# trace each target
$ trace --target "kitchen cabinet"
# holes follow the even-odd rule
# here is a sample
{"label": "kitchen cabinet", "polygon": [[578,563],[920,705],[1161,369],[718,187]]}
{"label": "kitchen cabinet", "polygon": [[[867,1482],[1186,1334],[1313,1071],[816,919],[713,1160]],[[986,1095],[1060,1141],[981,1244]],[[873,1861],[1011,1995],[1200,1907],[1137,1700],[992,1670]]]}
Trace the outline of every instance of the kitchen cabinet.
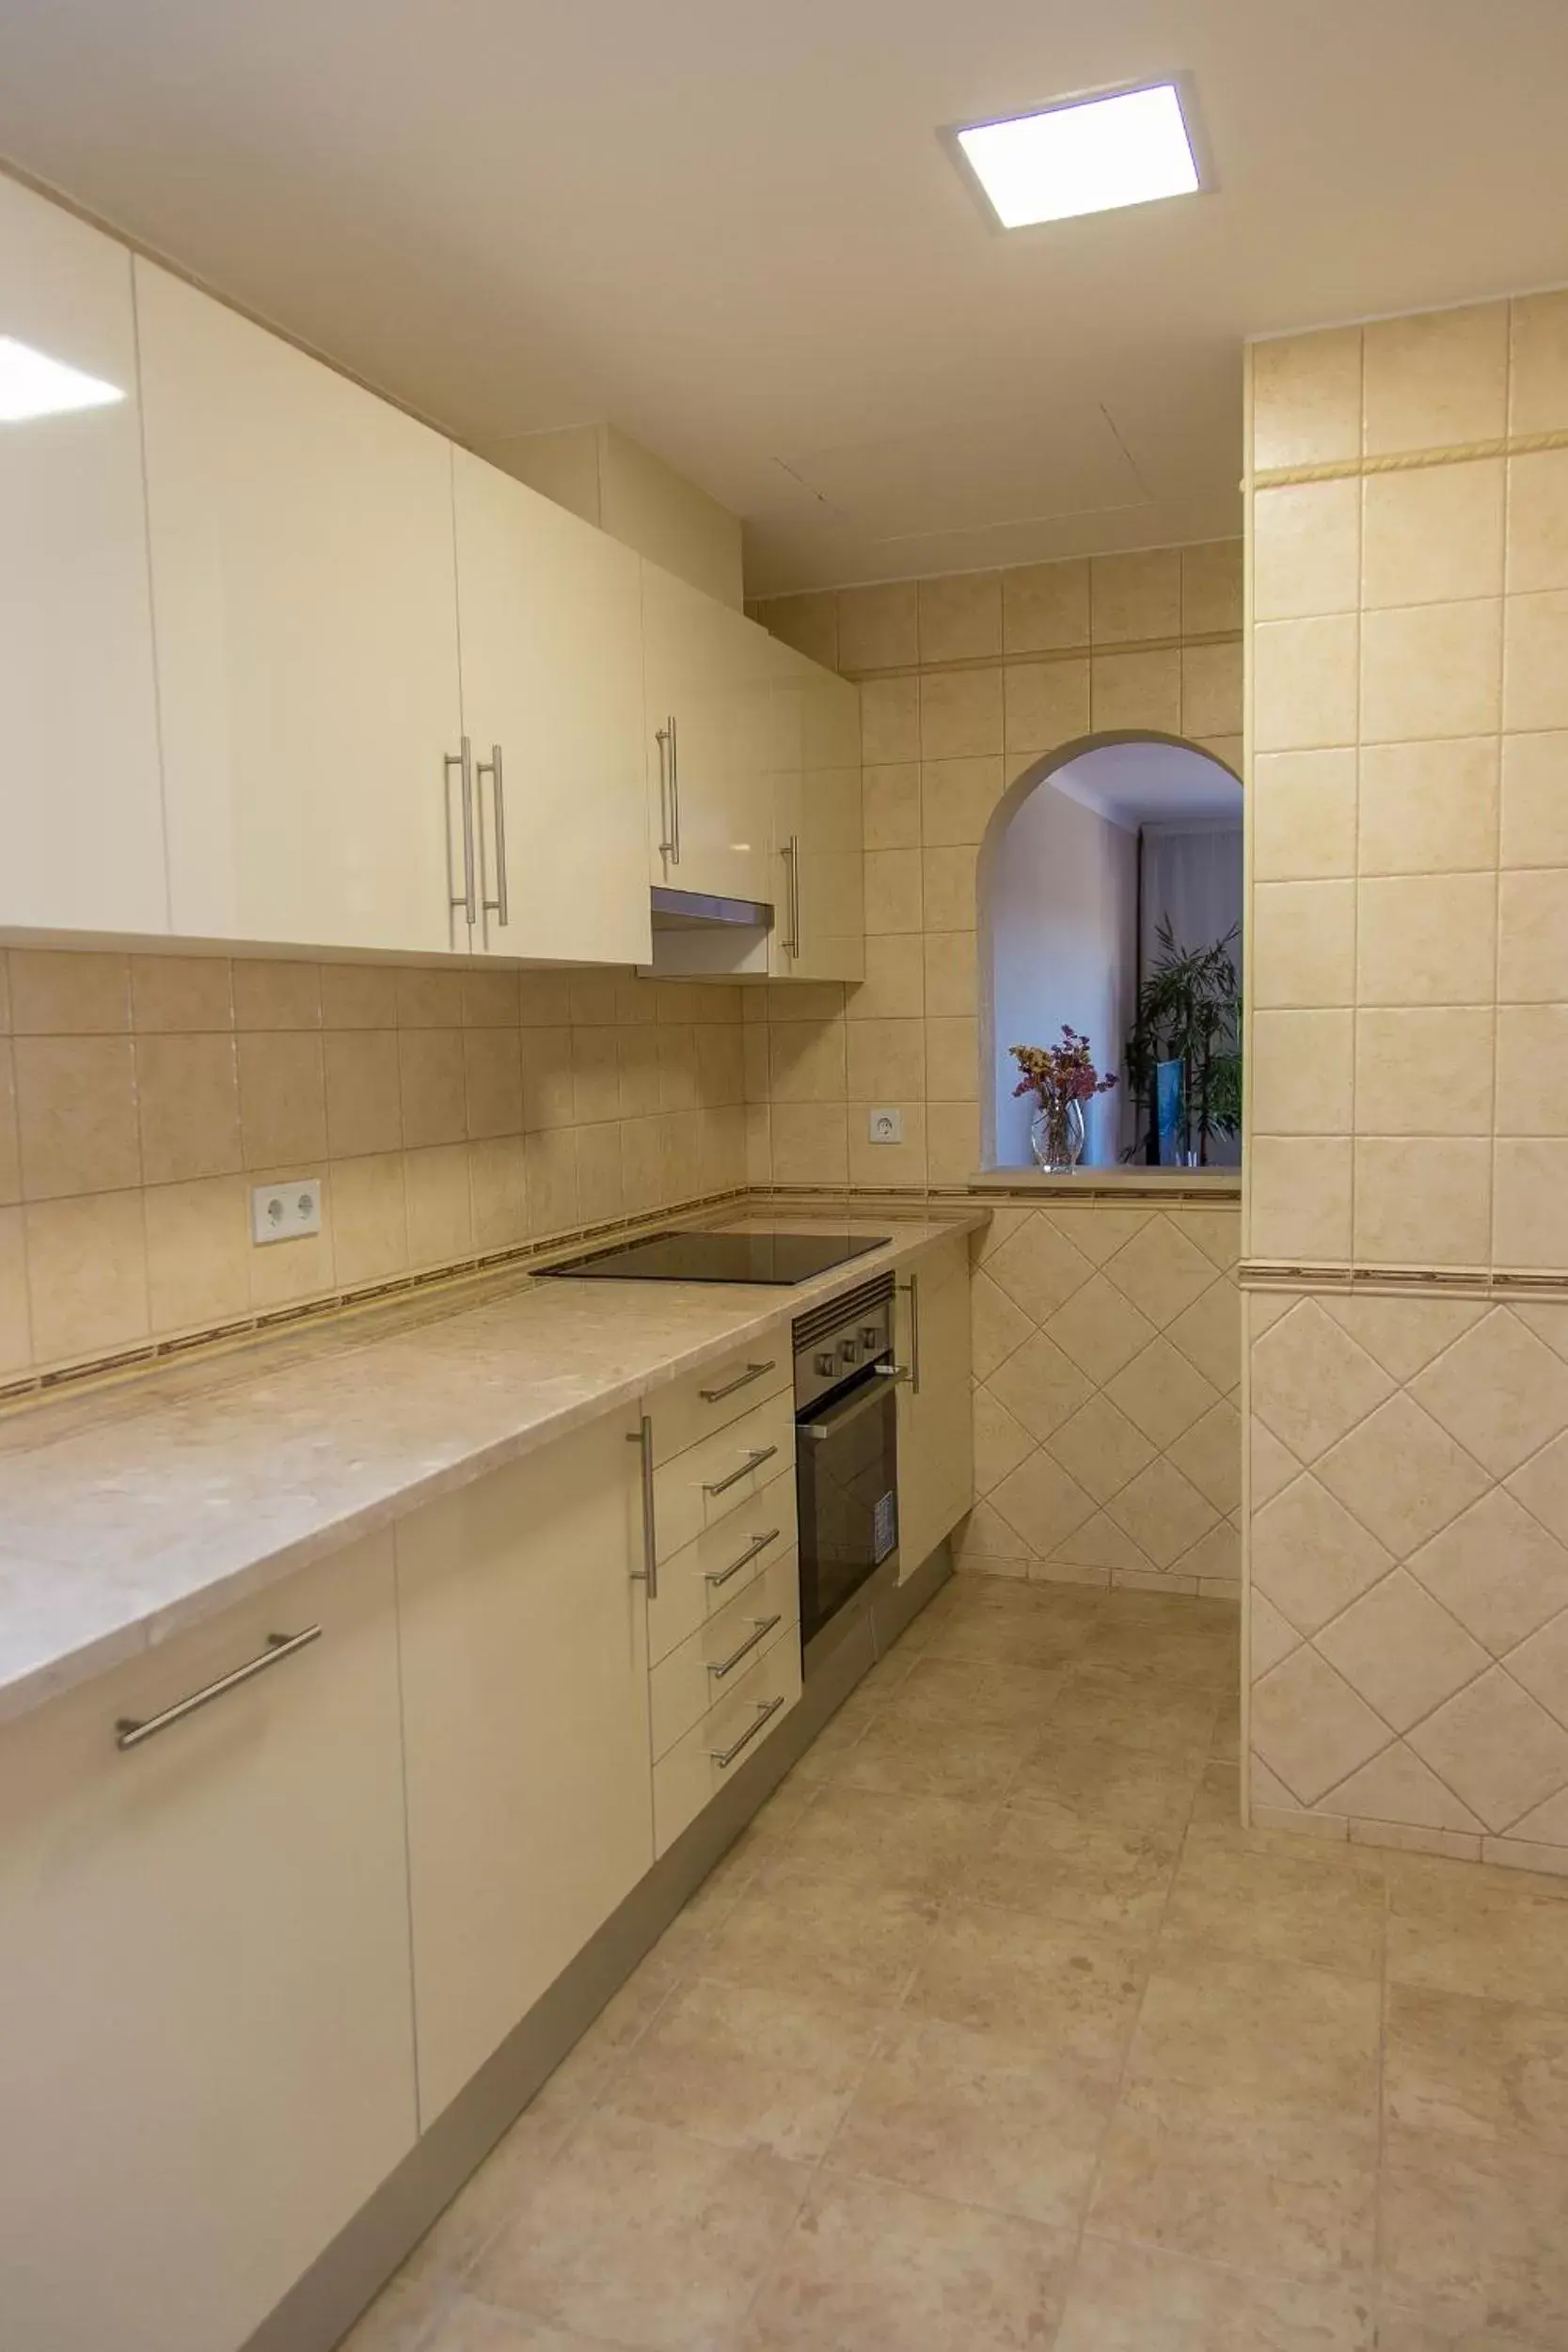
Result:
{"label": "kitchen cabinet", "polygon": [[451,444],[436,433],[186,284],[137,258],[135,265],[172,930],[187,937],[318,946],[440,951],[470,945],[467,912],[450,903],[462,893],[459,680]]}
{"label": "kitchen cabinet", "polygon": [[774,898],[768,764],[771,721],[771,645],[767,631],[644,561],[642,616],[645,731],[648,778],[649,874],[656,887],[761,902]]}
{"label": "kitchen cabinet", "polygon": [[168,928],[131,257],[125,248],[10,180],[0,181],[0,329],[28,352],[95,379],[94,405],[7,419],[0,428],[0,534],[8,550],[0,605],[0,748],[7,780],[0,795],[0,927],[159,934]]}
{"label": "kitchen cabinet", "polygon": [[[416,2126],[391,1535],[381,1533],[0,1730],[0,2338],[20,2352],[234,2352],[413,2146]],[[321,1637],[125,1752],[117,1747],[117,1720],[148,1718],[312,1625]]]}
{"label": "kitchen cabinet", "polygon": [[819,980],[860,980],[864,975],[863,861],[859,691],[781,644],[772,646],[772,832],[777,917],[769,939],[769,972],[774,977]]}
{"label": "kitchen cabinet", "polygon": [[970,1275],[967,1236],[959,1232],[945,1239],[917,1258],[897,1285],[895,1320],[897,1359],[912,1375],[898,1387],[898,1482],[900,1581],[913,1574],[974,1503],[971,1370],[972,1359]]}
{"label": "kitchen cabinet", "polygon": [[614,1414],[414,1514],[396,1528],[405,1723],[405,1769],[421,2123],[428,2127],[637,1883],[653,1862],[648,1668],[640,1454],[626,1415]]}
{"label": "kitchen cabinet", "polygon": [[636,553],[468,452],[452,452],[463,731],[469,739],[479,950],[506,956],[621,964],[647,961],[651,951],[641,681],[641,564]]}

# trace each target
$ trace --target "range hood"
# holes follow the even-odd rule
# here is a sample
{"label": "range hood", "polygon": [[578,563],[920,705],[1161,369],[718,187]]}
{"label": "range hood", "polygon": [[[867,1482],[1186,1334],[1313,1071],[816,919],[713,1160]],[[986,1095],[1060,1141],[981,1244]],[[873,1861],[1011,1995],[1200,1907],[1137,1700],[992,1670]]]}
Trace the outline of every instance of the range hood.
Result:
{"label": "range hood", "polygon": [[652,973],[662,976],[767,974],[768,941],[775,914],[771,903],[718,897],[705,893],[655,886],[650,890],[653,947]]}

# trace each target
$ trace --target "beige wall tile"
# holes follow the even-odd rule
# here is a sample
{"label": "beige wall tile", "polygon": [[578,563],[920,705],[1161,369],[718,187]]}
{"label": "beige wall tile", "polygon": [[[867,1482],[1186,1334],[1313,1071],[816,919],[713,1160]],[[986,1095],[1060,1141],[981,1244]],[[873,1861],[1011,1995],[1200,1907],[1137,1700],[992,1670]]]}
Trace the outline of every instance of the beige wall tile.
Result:
{"label": "beige wall tile", "polygon": [[22,1186],[11,1040],[0,1036],[0,1205],[14,1203],[22,1198]]}
{"label": "beige wall tile", "polygon": [[[620,1116],[620,1080],[617,1033],[612,1029],[575,1028],[571,1031],[573,1080],[573,1120],[578,1124],[599,1123]],[[465,1042],[479,1051],[484,1050],[479,1041],[471,1038]]]}
{"label": "beige wall tile", "polygon": [[688,1110],[697,1106],[696,1032],[692,1026],[661,1026],[657,1033],[659,1078],[659,1106],[660,1111]]}
{"label": "beige wall tile", "polygon": [[[531,1230],[527,1180],[527,1143],[521,1136],[481,1139],[467,1146],[474,1249],[480,1253],[511,1248],[526,1239]],[[571,1154],[571,1170],[575,1184],[575,1147]]]}
{"label": "beige wall tile", "polygon": [[1357,669],[1359,624],[1354,615],[1272,623],[1255,628],[1253,638],[1254,748],[1256,752],[1323,748],[1354,743],[1357,736]]}
{"label": "beige wall tile", "polygon": [[910,675],[894,678],[867,680],[861,688],[863,755],[865,765],[895,764],[916,760],[920,757],[919,678]]}
{"label": "beige wall tile", "polygon": [[[924,1010],[923,950],[932,944],[916,932],[868,936],[865,945],[865,977],[863,983],[849,990],[846,1015],[849,1022],[918,1017]],[[949,935],[955,940],[967,939],[973,961],[974,933]],[[962,1009],[942,1006],[941,1009]]]}
{"label": "beige wall tile", "polygon": [[32,1201],[137,1185],[141,1180],[133,1049],[130,1038],[18,1035],[13,1041],[22,1184],[24,1196]]}
{"label": "beige wall tile", "polygon": [[391,967],[366,963],[340,964],[326,963],[321,969],[323,1021],[326,1029],[388,1028],[397,1025],[397,972]]}
{"label": "beige wall tile", "polygon": [[1499,1139],[1495,1148],[1495,1226],[1492,1246],[1492,1263],[1510,1270],[1568,1273],[1568,1141],[1542,1138]]}
{"label": "beige wall tile", "polygon": [[1497,892],[1493,875],[1480,873],[1373,879],[1358,884],[1357,940],[1357,999],[1365,1005],[1486,1004],[1493,999]]}
{"label": "beige wall tile", "polygon": [[1002,576],[1005,652],[1012,655],[1087,646],[1089,640],[1089,566],[1086,558],[1009,568]]}
{"label": "beige wall tile", "polygon": [[918,581],[918,660],[923,663],[999,657],[1002,650],[1002,602],[1001,575],[997,571],[933,577]]}
{"label": "beige wall tile", "polygon": [[1264,1010],[1253,1014],[1247,1076],[1252,1123],[1261,1132],[1276,1136],[1349,1134],[1352,1123],[1352,1041],[1354,1014],[1348,1009]]}
{"label": "beige wall tile", "polygon": [[867,934],[918,932],[922,928],[922,853],[912,850],[867,851],[864,861],[864,915]]}
{"label": "beige wall tile", "polygon": [[[578,1137],[582,1131],[575,1127],[542,1131],[524,1137],[527,1211],[530,1232],[537,1236],[576,1230],[582,1221],[578,1177]],[[482,1148],[471,1144],[471,1152]]]}
{"label": "beige wall tile", "polygon": [[[525,1131],[570,1126],[575,1120],[575,1085],[572,1057],[572,1031],[564,1027],[527,1031],[522,1040]],[[462,1105],[461,1060],[458,1064],[458,1102]],[[466,1108],[461,1112],[466,1125]]]}
{"label": "beige wall tile", "polygon": [[1497,599],[1477,600],[1367,612],[1362,619],[1362,741],[1400,741],[1478,735],[1497,730],[1500,721],[1500,614]]}
{"label": "beige wall tile", "polygon": [[587,1224],[616,1217],[625,1212],[624,1185],[619,1122],[611,1121],[580,1126],[577,1131],[578,1202],[581,1220]]}
{"label": "beige wall tile", "polygon": [[978,1043],[976,1020],[964,1017],[928,1017],[926,1023],[926,1058],[925,1093],[929,1100],[956,1104],[978,1099]]}
{"label": "beige wall tile", "polygon": [[24,1212],[19,1207],[0,1207],[0,1371],[8,1375],[24,1370],[33,1359],[33,1350],[27,1284]]}
{"label": "beige wall tile", "polygon": [[404,1163],[408,1263],[415,1269],[437,1266],[468,1256],[474,1247],[467,1147],[462,1142],[405,1152]]}
{"label": "beige wall tile", "polygon": [[1490,1258],[1492,1147],[1485,1139],[1452,1136],[1441,1128],[1435,1136],[1419,1137],[1359,1136],[1355,1143],[1354,1257],[1359,1263],[1485,1267]]}
{"label": "beige wall tile", "polygon": [[237,1067],[234,1039],[225,1034],[139,1036],[135,1045],[135,1080],[138,1104],[143,1183],[152,1185],[231,1174],[242,1167]]}
{"label": "beige wall tile", "polygon": [[874,586],[840,589],[837,599],[838,666],[849,674],[911,665],[919,660],[917,586],[913,581],[897,581]]}
{"label": "beige wall tile", "polygon": [[928,1182],[935,1185],[966,1183],[981,1167],[979,1109],[974,1102],[953,1103],[927,1101],[926,1115]]}
{"label": "beige wall tile", "polygon": [[1509,427],[1514,435],[1568,429],[1568,293],[1559,291],[1514,298],[1511,305],[1512,353]]}
{"label": "beige wall tile", "polygon": [[107,1353],[146,1339],[150,1328],[143,1197],[136,1190],[36,1202],[25,1210],[25,1238],[31,1326],[36,1359],[44,1365]]}
{"label": "beige wall tile", "polygon": [[902,1104],[903,1125],[902,1141],[894,1145],[876,1144],[869,1140],[868,1122],[872,1107],[885,1107],[885,1098],[879,1097],[875,1105],[851,1103],[847,1110],[848,1181],[853,1186],[920,1185],[927,1181],[925,1104],[919,1102]]}
{"label": "beige wall tile", "polygon": [[921,815],[920,769],[915,761],[866,767],[863,771],[863,811],[865,849],[883,850],[918,847],[920,839]]}
{"label": "beige wall tile", "polygon": [[1058,660],[1047,661],[1008,663],[1005,673],[1005,738],[1006,752],[1013,756],[1055,749],[1087,733],[1090,716],[1090,662],[1086,660]]}
{"label": "beige wall tile", "polygon": [[772,1173],[778,1183],[828,1184],[847,1182],[847,1124],[846,1107],[774,1101],[770,1113]]}
{"label": "beige wall tile", "polygon": [[236,1028],[246,1030],[309,1029],[322,1026],[321,975],[317,964],[286,961],[238,960],[231,968]]}
{"label": "beige wall tile", "polygon": [[[515,970],[466,972],[463,982],[463,1024],[469,1027],[492,1027],[518,1026],[520,1014],[519,976]],[[619,1018],[620,978],[615,979],[616,1013]]]}
{"label": "beige wall tile", "polygon": [[1255,761],[1248,808],[1254,877],[1259,881],[1325,878],[1354,875],[1356,859],[1357,755],[1353,747],[1339,749],[1259,755]]}
{"label": "beige wall tile", "polygon": [[1500,1002],[1568,1002],[1568,868],[1537,868],[1502,874],[1498,887],[1497,996]]}
{"label": "beige wall tile", "polygon": [[1180,653],[1175,646],[1132,652],[1095,654],[1091,661],[1090,694],[1091,720],[1094,731],[1149,730],[1175,735],[1180,731]]}
{"label": "beige wall tile", "polygon": [[1500,1136],[1568,1136],[1568,1004],[1499,1006],[1497,1014],[1497,1131]]}
{"label": "beige wall tile", "polygon": [[927,934],[924,940],[924,1008],[930,1016],[974,1015],[977,1007],[976,936],[973,931]]}
{"label": "beige wall tile", "polygon": [[1258,343],[1250,349],[1253,415],[1253,466],[1259,470],[1314,464],[1355,457],[1361,448],[1361,329],[1351,326]]}
{"label": "beige wall tile", "polygon": [[0,1034],[10,1035],[12,1027],[10,988],[8,952],[0,947]]}
{"label": "beige wall tile", "polygon": [[1508,463],[1507,586],[1511,593],[1568,589],[1568,449],[1515,454]]}
{"label": "beige wall tile", "polygon": [[1568,727],[1568,592],[1549,592],[1509,596],[1505,598],[1503,728],[1522,731]]}
{"label": "beige wall tile", "polygon": [[1139,640],[1170,638],[1179,634],[1180,627],[1180,558],[1179,549],[1155,549],[1090,557],[1091,641],[1096,646],[1126,644]]}
{"label": "beige wall tile", "polygon": [[1352,1231],[1352,1146],[1348,1137],[1274,1137],[1255,1133],[1250,1138],[1246,1164],[1248,1251],[1257,1258],[1296,1263],[1345,1263],[1350,1260]]}
{"label": "beige wall tile", "polygon": [[1501,862],[1505,866],[1568,865],[1568,732],[1505,737],[1502,745]]}
{"label": "beige wall tile", "polygon": [[1002,670],[998,667],[923,674],[919,679],[920,753],[923,761],[996,754],[1003,749]]}
{"label": "beige wall tile", "polygon": [[[397,974],[398,1024],[403,1028],[460,1026],[462,1019],[462,975],[455,971],[401,967]],[[531,986],[560,990],[563,1001],[567,977],[562,974],[532,974],[525,976]]]}
{"label": "beige wall tile", "polygon": [[568,983],[570,1023],[575,1028],[611,1027],[620,1023],[620,976],[612,971],[586,970],[571,973]]}
{"label": "beige wall tile", "polygon": [[135,956],[130,963],[133,1025],[140,1034],[161,1031],[189,1033],[232,1028],[232,970],[227,958]]}
{"label": "beige wall tile", "polygon": [[1180,733],[1190,739],[1240,736],[1243,717],[1243,666],[1241,644],[1183,647],[1180,665]]}
{"label": "beige wall tile", "polygon": [[337,1282],[345,1287],[385,1279],[405,1270],[409,1263],[404,1155],[397,1151],[334,1162],[331,1178],[333,1196],[333,1245]]}
{"label": "beige wall tile", "polygon": [[1496,437],[1506,430],[1508,355],[1508,305],[1500,302],[1375,322],[1364,330],[1365,448],[1368,453],[1434,448]]}
{"label": "beige wall tile", "polygon": [[1249,949],[1253,999],[1256,1007],[1314,1009],[1352,1005],[1355,1000],[1355,884],[1340,881],[1263,882],[1255,887]]}
{"label": "beige wall tile", "polygon": [[1292,619],[1354,612],[1358,601],[1360,548],[1360,484],[1354,479],[1264,488],[1256,493],[1253,515],[1253,602],[1255,621]]}
{"label": "beige wall tile", "polygon": [[245,1317],[250,1310],[248,1187],[241,1176],[219,1176],[188,1182],[150,1186],[145,1194],[147,1265],[151,1331],[160,1334],[199,1328]]}
{"label": "beige wall tile", "polygon": [[870,1104],[923,1102],[926,1094],[926,1023],[918,1019],[862,1020],[847,1025],[847,1090],[851,1101]]}
{"label": "beige wall tile", "polygon": [[388,1030],[330,1031],[324,1038],[328,1149],[332,1158],[396,1152],[402,1144],[400,1075],[397,1036]]}
{"label": "beige wall tile", "polygon": [[1355,1126],[1358,1133],[1389,1136],[1489,1135],[1493,1110],[1493,1016],[1490,1009],[1435,1008],[1363,1009],[1356,1014]]}
{"label": "beige wall tile", "polygon": [[1471,870],[1489,866],[1495,862],[1497,837],[1498,747],[1495,737],[1365,747],[1360,761],[1358,858],[1362,875],[1380,875]]}
{"label": "beige wall tile", "polygon": [[742,1057],[741,1030],[732,1024],[723,1025],[703,1025],[695,1029],[697,1099],[700,1105],[707,1109],[743,1102],[745,1093]]}
{"label": "beige wall tile", "polygon": [[327,1155],[323,1041],[319,1035],[260,1032],[236,1038],[243,1160],[252,1171],[295,1164],[305,1172]]}
{"label": "beige wall tile", "polygon": [[769,1028],[770,1098],[774,1104],[843,1102],[846,1095],[847,1025],[838,1023],[774,1022]]}
{"label": "beige wall tile", "polygon": [[397,1037],[402,1135],[405,1148],[434,1147],[461,1141],[466,1132],[463,1049],[460,1037],[451,1030],[433,1029],[405,1029]]}
{"label": "beige wall tile", "polygon": [[1370,476],[1365,481],[1361,596],[1368,607],[1391,607],[1497,596],[1503,588],[1504,460],[1497,458]]}
{"label": "beige wall tile", "polygon": [[121,955],[36,951],[12,948],[9,953],[10,1025],[15,1034],[74,1035],[125,1031],[130,1025],[130,959]]}
{"label": "beige wall tile", "polygon": [[991,757],[927,762],[920,770],[920,839],[927,846],[979,844],[1005,788],[1003,759]]}
{"label": "beige wall tile", "polygon": [[759,623],[784,643],[830,670],[838,667],[837,594],[832,590],[795,595],[763,600],[758,607]]}
{"label": "beige wall tile", "polygon": [[1181,628],[1184,637],[1240,630],[1243,625],[1243,544],[1240,538],[1181,548]]}
{"label": "beige wall tile", "polygon": [[972,845],[926,849],[922,860],[924,919],[927,931],[954,931],[974,928],[976,920],[976,850]]}

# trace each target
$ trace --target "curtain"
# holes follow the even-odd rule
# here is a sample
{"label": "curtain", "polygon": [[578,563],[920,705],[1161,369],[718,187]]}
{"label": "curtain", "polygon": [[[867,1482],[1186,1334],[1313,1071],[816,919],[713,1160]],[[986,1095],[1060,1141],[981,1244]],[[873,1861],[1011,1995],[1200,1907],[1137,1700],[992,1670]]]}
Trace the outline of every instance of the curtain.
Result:
{"label": "curtain", "polygon": [[[1179,947],[1196,950],[1223,938],[1240,924],[1242,913],[1242,829],[1239,822],[1222,821],[1187,824],[1145,824],[1141,830],[1141,900],[1139,932],[1139,980],[1160,952],[1159,929],[1167,921]],[[1237,1165],[1240,1159],[1240,1138],[1211,1136],[1209,1150],[1211,1165]],[[1240,977],[1242,967],[1242,942],[1239,930],[1230,949]]]}

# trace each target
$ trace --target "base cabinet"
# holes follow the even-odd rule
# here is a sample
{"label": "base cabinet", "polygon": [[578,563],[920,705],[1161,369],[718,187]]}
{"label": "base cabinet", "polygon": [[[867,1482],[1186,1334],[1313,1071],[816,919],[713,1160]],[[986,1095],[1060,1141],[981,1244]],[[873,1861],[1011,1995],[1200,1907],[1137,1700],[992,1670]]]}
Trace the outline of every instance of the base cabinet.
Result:
{"label": "base cabinet", "polygon": [[[415,2113],[391,1537],[381,1534],[0,1731],[0,2343],[25,2352],[230,2352],[245,2339],[414,2145]],[[269,1637],[315,1624],[321,1638],[125,1753],[116,1746],[117,1719],[147,1719],[265,1649]]]}
{"label": "base cabinet", "polygon": [[971,1375],[972,1357],[970,1273],[967,1234],[956,1234],[922,1255],[898,1283],[896,1320],[898,1362],[911,1368],[911,1375],[898,1390],[898,1474],[900,1580],[913,1574],[974,1502]]}

